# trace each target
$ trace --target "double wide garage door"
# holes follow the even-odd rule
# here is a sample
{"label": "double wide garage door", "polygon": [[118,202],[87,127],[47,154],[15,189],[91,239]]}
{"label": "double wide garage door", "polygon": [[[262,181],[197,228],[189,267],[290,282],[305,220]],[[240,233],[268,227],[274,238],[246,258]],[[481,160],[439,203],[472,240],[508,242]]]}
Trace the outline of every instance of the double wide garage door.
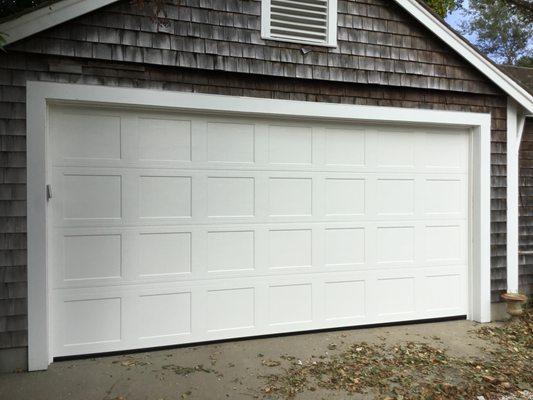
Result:
{"label": "double wide garage door", "polygon": [[284,332],[461,315],[467,314],[468,267],[469,137],[466,131],[273,119],[64,106],[51,109],[49,132],[50,171],[53,197],[50,203],[49,244],[52,356],[60,356],[131,349]]}

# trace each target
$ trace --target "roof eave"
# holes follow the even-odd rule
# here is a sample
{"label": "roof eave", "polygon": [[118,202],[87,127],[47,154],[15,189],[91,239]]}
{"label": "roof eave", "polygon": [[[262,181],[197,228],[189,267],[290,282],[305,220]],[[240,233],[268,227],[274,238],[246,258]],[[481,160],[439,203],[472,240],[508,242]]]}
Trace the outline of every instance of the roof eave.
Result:
{"label": "roof eave", "polygon": [[472,45],[467,42],[458,34],[451,29],[416,0],[394,0],[399,4],[408,12],[453,49],[511,97],[529,113],[533,113],[533,96],[526,90],[500,69],[476,50]]}
{"label": "roof eave", "polygon": [[44,7],[42,7],[13,19],[0,24],[0,31],[4,37],[4,45],[10,44],[47,29],[80,16],[117,1],[119,0],[62,0]]}

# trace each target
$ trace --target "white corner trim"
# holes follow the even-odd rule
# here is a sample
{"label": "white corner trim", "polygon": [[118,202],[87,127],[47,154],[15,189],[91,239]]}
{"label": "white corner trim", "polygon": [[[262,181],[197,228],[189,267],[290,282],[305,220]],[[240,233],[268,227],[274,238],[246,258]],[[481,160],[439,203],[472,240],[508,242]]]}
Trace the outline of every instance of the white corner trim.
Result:
{"label": "white corner trim", "polygon": [[437,18],[429,11],[417,0],[394,0],[399,4],[407,11],[475,67],[484,74],[499,87],[516,101],[530,113],[533,113],[533,96],[511,78],[484,57],[471,45],[466,42],[463,38],[448,27]]}
{"label": "white corner trim", "polygon": [[471,250],[470,287],[470,304],[471,314],[467,317],[479,322],[491,322],[491,316],[491,214],[491,119],[489,114],[479,125],[472,128],[472,147],[471,151],[472,179],[471,237],[472,246]]}
{"label": "white corner trim", "polygon": [[28,366],[30,371],[48,368],[49,360],[49,315],[48,292],[47,257],[47,207],[44,189],[47,183],[46,144],[47,108],[42,98],[36,94],[28,82],[26,108],[27,116],[27,221],[31,228],[27,231],[28,259],[28,348],[33,350],[28,352]]}
{"label": "white corner trim", "polygon": [[520,169],[519,162],[519,152],[526,116],[519,111],[521,111],[517,104],[513,99],[509,97],[507,103],[507,158],[506,162],[507,166],[507,213],[506,217],[507,239],[506,245],[507,263],[506,280],[507,278],[507,293],[518,293],[519,289],[519,184]]}
{"label": "white corner trim", "polygon": [[506,248],[507,268],[506,272],[507,288],[507,293],[517,293],[519,284],[518,279],[519,270],[518,261],[519,239],[518,240],[519,228],[519,212],[518,208],[519,198],[519,168],[518,155],[519,151],[518,116],[517,103],[508,97],[507,104],[507,158],[506,162],[507,166],[507,186],[506,190],[507,202],[506,227],[507,233]]}
{"label": "white corner trim", "polygon": [[87,13],[117,1],[118,0],[64,0],[38,9],[13,20],[8,21],[0,25],[0,31],[5,37],[5,44],[9,44],[17,41]]}
{"label": "white corner trim", "polygon": [[301,118],[362,123],[397,124],[423,126],[444,126],[470,129],[472,136],[472,159],[471,164],[472,178],[471,241],[470,284],[468,318],[481,322],[490,322],[490,176],[491,172],[490,131],[491,118],[489,114],[435,110],[337,104],[200,94],[140,89],[41,82],[27,82],[28,158],[28,289],[29,370],[46,369],[50,362],[49,328],[50,306],[48,299],[47,249],[47,205],[45,191],[47,181],[47,114],[49,104],[60,103],[152,108],[270,117]]}

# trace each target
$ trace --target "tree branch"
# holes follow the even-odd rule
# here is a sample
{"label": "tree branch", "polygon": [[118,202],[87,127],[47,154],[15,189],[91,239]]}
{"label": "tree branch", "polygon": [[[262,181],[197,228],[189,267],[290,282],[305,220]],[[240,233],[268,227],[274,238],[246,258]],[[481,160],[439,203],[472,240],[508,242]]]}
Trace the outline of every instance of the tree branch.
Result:
{"label": "tree branch", "polygon": [[532,22],[533,22],[533,0],[506,0],[507,4],[512,8],[523,16],[527,21]]}
{"label": "tree branch", "polygon": [[527,0],[507,0],[507,2],[514,6],[519,8],[530,13],[533,13],[533,1]]}

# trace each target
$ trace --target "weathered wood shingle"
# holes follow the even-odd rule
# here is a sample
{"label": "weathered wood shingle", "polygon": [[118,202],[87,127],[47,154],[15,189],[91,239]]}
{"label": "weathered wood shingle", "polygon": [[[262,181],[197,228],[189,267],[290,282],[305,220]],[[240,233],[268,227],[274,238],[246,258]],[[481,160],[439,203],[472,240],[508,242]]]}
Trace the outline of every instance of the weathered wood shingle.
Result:
{"label": "weathered wood shingle", "polygon": [[519,236],[520,254],[519,258],[520,290],[531,298],[533,294],[533,118],[528,118],[525,125],[520,150],[520,194],[519,198],[520,202],[520,222],[519,226],[520,232]]}
{"label": "weathered wood shingle", "polygon": [[127,0],[117,3],[46,31],[24,41],[10,45],[10,49],[36,53],[129,62],[277,76],[298,77],[354,83],[363,83],[490,94],[500,93],[495,87],[393,1],[373,0],[338,0],[338,48],[327,48],[261,39],[260,0],[190,0],[170,1],[164,8],[167,17],[162,25],[155,23],[147,10],[136,8]]}

